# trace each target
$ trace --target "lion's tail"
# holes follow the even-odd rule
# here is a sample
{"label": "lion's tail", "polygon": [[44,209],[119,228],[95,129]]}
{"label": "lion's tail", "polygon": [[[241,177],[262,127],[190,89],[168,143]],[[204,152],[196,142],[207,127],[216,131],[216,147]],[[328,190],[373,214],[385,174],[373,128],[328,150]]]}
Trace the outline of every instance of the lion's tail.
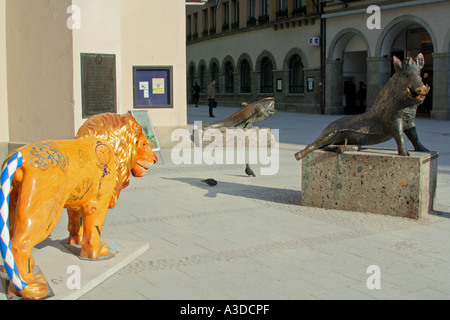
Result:
{"label": "lion's tail", "polygon": [[17,290],[21,291],[27,284],[21,277],[16,265],[11,249],[11,242],[9,230],[9,204],[12,180],[17,169],[23,165],[23,158],[21,152],[17,151],[10,156],[4,164],[1,172],[0,198],[0,211],[1,215],[0,224],[1,238],[0,245],[1,253],[3,258],[6,271],[9,278],[17,289]]}

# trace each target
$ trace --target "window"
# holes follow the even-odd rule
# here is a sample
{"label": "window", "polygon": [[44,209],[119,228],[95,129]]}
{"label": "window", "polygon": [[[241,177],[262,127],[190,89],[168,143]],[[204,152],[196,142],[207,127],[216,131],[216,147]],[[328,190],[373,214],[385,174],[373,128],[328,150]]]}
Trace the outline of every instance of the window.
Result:
{"label": "window", "polygon": [[234,91],[234,72],[233,67],[231,62],[227,62],[225,66],[225,92],[228,93],[233,93]]}
{"label": "window", "polygon": [[211,34],[215,34],[216,32],[216,11],[215,6],[214,6],[210,8],[209,20],[210,18],[209,25],[210,25],[209,32]]}
{"label": "window", "polygon": [[187,18],[187,35],[191,35],[192,31],[191,26],[191,19],[192,19],[190,15]]}
{"label": "window", "polygon": [[218,77],[219,71],[218,67],[216,63],[214,63],[211,68],[211,77],[210,81],[215,80],[216,82],[215,84],[216,94],[219,90],[219,81]]}
{"label": "window", "polygon": [[226,32],[226,31],[230,30],[230,7],[229,2],[227,2],[222,4],[222,10],[223,14],[222,23],[222,32]]}
{"label": "window", "polygon": [[232,22],[239,23],[240,7],[240,5],[239,0],[235,0],[234,3],[234,21]]}
{"label": "window", "polygon": [[261,15],[268,15],[268,0],[260,0],[261,2]]}
{"label": "window", "polygon": [[272,70],[273,68],[272,63],[270,59],[266,57],[261,63],[261,93],[272,93],[273,91],[273,77]]}
{"label": "window", "polygon": [[295,6],[293,10],[293,14],[295,15],[300,13],[301,14],[305,14],[307,10],[306,1],[307,0],[296,0],[295,2]]}
{"label": "window", "polygon": [[198,14],[196,13],[194,13],[193,18],[194,16],[193,27],[193,31],[194,33],[198,33]]}
{"label": "window", "polygon": [[206,32],[204,31],[209,31],[208,28],[209,30],[208,21],[208,10],[203,10],[203,31]]}
{"label": "window", "polygon": [[256,14],[255,9],[255,0],[249,0],[249,7],[248,16],[251,17],[255,17]]}
{"label": "window", "polygon": [[288,0],[279,0],[279,10],[284,10],[288,9]]}
{"label": "window", "polygon": [[211,15],[210,13],[211,19],[211,28],[216,28],[216,9],[217,8],[213,7],[209,10],[211,10]]}
{"label": "window", "polygon": [[297,8],[306,7],[306,0],[295,0],[295,7]]}
{"label": "window", "polygon": [[303,66],[302,61],[299,55],[294,55],[291,59],[289,66],[289,92],[292,93],[299,93],[304,91],[303,84]]}
{"label": "window", "polygon": [[241,64],[240,73],[241,77],[240,82],[241,93],[250,93],[251,91],[251,86],[250,69],[250,65],[248,61],[244,60]]}
{"label": "window", "polygon": [[202,93],[206,92],[207,81],[206,76],[205,67],[203,64],[200,68],[199,75],[200,86],[200,90]]}

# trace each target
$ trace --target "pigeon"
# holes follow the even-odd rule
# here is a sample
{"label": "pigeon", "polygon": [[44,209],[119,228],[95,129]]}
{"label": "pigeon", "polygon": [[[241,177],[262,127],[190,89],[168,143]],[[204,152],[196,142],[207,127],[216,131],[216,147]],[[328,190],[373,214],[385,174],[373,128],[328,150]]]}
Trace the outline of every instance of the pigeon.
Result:
{"label": "pigeon", "polygon": [[211,178],[209,178],[207,179],[202,180],[200,181],[204,182],[210,186],[215,186],[217,185],[217,181]]}
{"label": "pigeon", "polygon": [[246,164],[245,172],[249,177],[251,176],[255,177],[255,174],[250,167],[249,164]]}

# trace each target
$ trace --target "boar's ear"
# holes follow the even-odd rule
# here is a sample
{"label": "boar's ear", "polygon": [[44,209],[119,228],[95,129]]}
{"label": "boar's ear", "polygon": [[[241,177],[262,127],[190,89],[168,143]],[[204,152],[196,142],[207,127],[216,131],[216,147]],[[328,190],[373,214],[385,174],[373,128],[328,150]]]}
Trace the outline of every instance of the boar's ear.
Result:
{"label": "boar's ear", "polygon": [[422,69],[424,65],[424,57],[422,53],[419,53],[416,58],[415,60],[416,60],[417,65],[419,69]]}
{"label": "boar's ear", "polygon": [[402,62],[395,56],[393,56],[393,63],[395,71],[396,72],[400,72],[402,69]]}

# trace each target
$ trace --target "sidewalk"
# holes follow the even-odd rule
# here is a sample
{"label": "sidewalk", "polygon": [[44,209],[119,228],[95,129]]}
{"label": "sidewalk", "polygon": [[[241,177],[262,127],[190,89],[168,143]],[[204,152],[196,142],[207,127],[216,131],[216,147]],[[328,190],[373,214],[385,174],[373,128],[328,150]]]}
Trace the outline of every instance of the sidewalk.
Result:
{"label": "sidewalk", "polygon": [[[429,150],[439,150],[438,186],[434,212],[424,219],[416,220],[365,213],[328,210],[300,206],[301,190],[301,162],[294,160],[294,154],[316,138],[326,125],[340,116],[329,116],[280,112],[257,125],[280,130],[280,166],[277,175],[265,176],[259,174],[260,165],[252,165],[257,177],[249,179],[244,172],[245,165],[174,165],[171,160],[171,150],[163,150],[156,155],[161,159],[143,178],[131,178],[129,186],[122,191],[116,208],[110,210],[102,231],[102,238],[117,241],[136,241],[149,243],[149,250],[85,295],[80,299],[187,299],[191,300],[230,299],[450,299],[450,122],[417,118],[418,137]],[[214,120],[208,117],[208,107],[188,105],[188,123],[191,128],[194,120],[209,122],[221,120],[235,112],[236,108],[217,107]],[[381,289],[368,289],[367,282],[373,271],[367,269],[373,265],[379,266]],[[65,214],[51,236],[57,239],[67,237]],[[216,187],[208,187],[199,180],[212,177],[219,182]],[[396,148],[394,140],[378,146]]]}

